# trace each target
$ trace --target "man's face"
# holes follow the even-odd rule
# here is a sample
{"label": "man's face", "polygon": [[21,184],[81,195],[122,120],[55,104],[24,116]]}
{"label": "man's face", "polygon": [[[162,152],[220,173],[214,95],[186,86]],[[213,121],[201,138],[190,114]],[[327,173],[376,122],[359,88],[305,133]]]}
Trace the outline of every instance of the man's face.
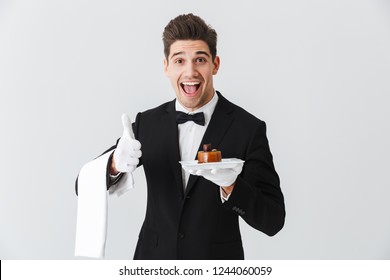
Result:
{"label": "man's face", "polygon": [[213,75],[217,74],[220,62],[219,57],[215,57],[213,62],[210,51],[207,43],[201,40],[178,40],[171,45],[168,60],[164,59],[165,74],[169,78],[174,89],[178,100],[182,105],[190,111],[193,111],[201,107],[211,100],[213,96]]}

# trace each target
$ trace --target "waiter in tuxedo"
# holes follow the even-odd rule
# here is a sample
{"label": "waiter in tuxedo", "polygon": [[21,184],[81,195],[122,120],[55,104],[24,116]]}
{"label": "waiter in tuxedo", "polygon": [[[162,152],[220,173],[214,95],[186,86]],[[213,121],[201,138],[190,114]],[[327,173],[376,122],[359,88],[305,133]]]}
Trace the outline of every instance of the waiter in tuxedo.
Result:
{"label": "waiter in tuxedo", "polygon": [[[138,166],[143,165],[147,183],[147,208],[144,222],[140,231],[134,259],[245,259],[239,227],[239,217],[254,228],[270,236],[274,235],[283,228],[285,217],[285,208],[278,175],[275,170],[266,135],[266,127],[265,123],[229,101],[219,92],[214,89],[213,76],[217,74],[220,64],[216,49],[217,33],[200,18],[192,14],[178,16],[170,21],[164,30],[163,37],[165,58],[164,63],[165,74],[170,80],[176,95],[176,99],[144,112],[138,114],[133,124],[125,114],[122,118],[124,133],[117,143],[99,158],[105,158],[106,166],[105,183],[110,192],[121,192],[133,184],[132,173]],[[210,170],[184,170],[179,161],[195,160],[198,152],[206,142],[221,151],[223,158],[237,158],[243,161],[230,168]],[[81,188],[80,176],[75,190]]]}

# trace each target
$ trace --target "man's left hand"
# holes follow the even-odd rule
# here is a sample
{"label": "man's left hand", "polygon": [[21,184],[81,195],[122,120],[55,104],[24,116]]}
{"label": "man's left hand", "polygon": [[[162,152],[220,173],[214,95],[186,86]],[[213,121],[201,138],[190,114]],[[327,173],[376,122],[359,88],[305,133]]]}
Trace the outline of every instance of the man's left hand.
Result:
{"label": "man's left hand", "polygon": [[233,185],[236,180],[238,175],[242,172],[243,164],[239,164],[233,168],[219,169],[213,169],[207,170],[209,169],[199,170],[189,170],[189,173],[193,175],[202,176],[206,179],[212,182],[221,187],[228,187],[232,185]]}

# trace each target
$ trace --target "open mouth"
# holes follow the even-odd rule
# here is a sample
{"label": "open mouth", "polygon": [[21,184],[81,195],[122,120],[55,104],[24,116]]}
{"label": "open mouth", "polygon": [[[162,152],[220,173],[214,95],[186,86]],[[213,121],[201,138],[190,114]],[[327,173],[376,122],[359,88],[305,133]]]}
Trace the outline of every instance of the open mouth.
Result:
{"label": "open mouth", "polygon": [[196,95],[197,92],[200,87],[201,83],[199,82],[181,82],[180,85],[185,93],[188,95],[192,96]]}

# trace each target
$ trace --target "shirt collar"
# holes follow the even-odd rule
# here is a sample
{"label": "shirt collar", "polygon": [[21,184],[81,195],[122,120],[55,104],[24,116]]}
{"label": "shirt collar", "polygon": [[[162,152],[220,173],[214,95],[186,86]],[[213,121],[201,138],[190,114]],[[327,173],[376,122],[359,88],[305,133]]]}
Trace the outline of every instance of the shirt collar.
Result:
{"label": "shirt collar", "polygon": [[214,91],[213,96],[211,100],[207,103],[201,107],[194,111],[189,111],[185,108],[183,106],[178,100],[179,99],[176,99],[175,104],[176,111],[180,111],[184,112],[188,114],[194,114],[199,112],[203,112],[205,117],[205,123],[208,124],[214,111],[217,104],[219,98],[217,93]]}

